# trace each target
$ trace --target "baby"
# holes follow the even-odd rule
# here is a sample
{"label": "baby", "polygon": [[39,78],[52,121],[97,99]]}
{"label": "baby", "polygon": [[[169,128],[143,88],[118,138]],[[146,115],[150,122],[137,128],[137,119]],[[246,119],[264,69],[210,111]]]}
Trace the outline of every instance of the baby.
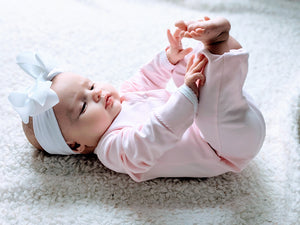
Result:
{"label": "baby", "polygon": [[[25,93],[12,93],[8,98],[23,120],[23,128],[27,138],[32,145],[49,153],[66,155],[95,153],[103,164],[114,171],[127,174],[134,180],[138,182],[161,177],[212,177],[229,171],[240,172],[258,152],[262,145],[265,135],[265,123],[261,113],[242,89],[247,74],[248,64],[248,54],[229,33],[231,26],[228,20],[221,18],[212,19],[205,17],[199,20],[186,22],[180,21],[175,24],[177,28],[173,35],[168,29],[167,34],[170,46],[159,54],[149,63],[142,67],[138,74],[123,84],[119,93],[111,84],[96,83],[83,76],[69,72],[64,72],[46,63],[36,54],[24,53],[17,57],[18,64],[37,80],[35,85]],[[196,49],[183,48],[181,42],[184,37],[201,41]],[[166,90],[166,84],[172,76],[178,89],[172,93]]]}

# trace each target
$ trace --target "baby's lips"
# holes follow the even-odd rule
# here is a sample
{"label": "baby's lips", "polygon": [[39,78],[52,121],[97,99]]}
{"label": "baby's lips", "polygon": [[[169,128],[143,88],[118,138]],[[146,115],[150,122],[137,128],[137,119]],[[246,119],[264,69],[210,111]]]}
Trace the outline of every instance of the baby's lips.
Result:
{"label": "baby's lips", "polygon": [[113,100],[112,101],[111,95],[106,95],[105,98],[105,109],[109,106],[111,105]]}
{"label": "baby's lips", "polygon": [[109,98],[107,94],[106,94],[104,98],[105,108],[107,108],[108,102],[108,98]]}

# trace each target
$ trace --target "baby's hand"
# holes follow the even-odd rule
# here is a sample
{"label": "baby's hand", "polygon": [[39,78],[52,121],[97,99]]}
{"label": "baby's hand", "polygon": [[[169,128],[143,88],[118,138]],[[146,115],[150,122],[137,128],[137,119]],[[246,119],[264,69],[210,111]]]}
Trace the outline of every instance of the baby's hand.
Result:
{"label": "baby's hand", "polygon": [[199,54],[195,60],[195,55],[191,56],[191,57],[188,62],[187,67],[185,78],[185,84],[193,90],[197,97],[199,97],[199,90],[200,86],[203,86],[205,82],[205,78],[204,71],[206,65],[208,61],[206,57],[202,54]]}
{"label": "baby's hand", "polygon": [[168,39],[170,44],[170,48],[169,46],[166,51],[167,57],[170,62],[175,65],[176,64],[181,60],[188,54],[192,51],[192,48],[189,48],[183,49],[181,39],[182,41],[183,36],[181,34],[180,36],[181,30],[177,28],[173,35],[171,33],[169,29],[168,28],[167,33]]}

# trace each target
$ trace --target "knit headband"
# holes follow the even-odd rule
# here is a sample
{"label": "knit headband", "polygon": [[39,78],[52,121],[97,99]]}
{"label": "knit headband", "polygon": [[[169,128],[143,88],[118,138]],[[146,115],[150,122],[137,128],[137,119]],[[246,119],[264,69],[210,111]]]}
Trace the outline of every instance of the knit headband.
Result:
{"label": "knit headband", "polygon": [[27,73],[35,79],[35,84],[24,92],[11,92],[8,98],[16,112],[18,113],[25,124],[28,124],[30,115],[33,119],[33,128],[36,139],[44,150],[51,154],[69,155],[76,154],[66,143],[61,132],[52,107],[56,105],[59,101],[57,94],[50,88],[54,77],[63,71],[42,60],[38,54],[30,52],[23,52],[17,56],[17,64]]}

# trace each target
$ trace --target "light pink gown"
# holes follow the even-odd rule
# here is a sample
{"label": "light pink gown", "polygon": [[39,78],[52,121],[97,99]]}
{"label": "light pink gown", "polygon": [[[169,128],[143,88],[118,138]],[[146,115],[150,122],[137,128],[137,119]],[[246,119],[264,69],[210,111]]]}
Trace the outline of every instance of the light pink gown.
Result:
{"label": "light pink gown", "polygon": [[246,167],[250,160],[254,158],[262,146],[265,135],[265,123],[262,115],[242,90],[248,68],[248,53],[243,49],[233,50],[222,55],[213,55],[199,45],[193,53],[203,52],[209,60],[205,70],[206,82],[201,89],[199,103],[194,107],[193,103],[179,89],[173,93],[164,89],[171,76],[178,87],[183,85],[186,63],[191,54],[175,66],[168,62],[165,52],[161,52],[149,63],[142,67],[138,74],[124,83],[121,89],[122,109],[120,113],[100,140],[94,152],[103,164],[114,171],[127,174],[134,180],[138,182],[161,177],[207,177],[216,176],[230,171],[239,172]]}

